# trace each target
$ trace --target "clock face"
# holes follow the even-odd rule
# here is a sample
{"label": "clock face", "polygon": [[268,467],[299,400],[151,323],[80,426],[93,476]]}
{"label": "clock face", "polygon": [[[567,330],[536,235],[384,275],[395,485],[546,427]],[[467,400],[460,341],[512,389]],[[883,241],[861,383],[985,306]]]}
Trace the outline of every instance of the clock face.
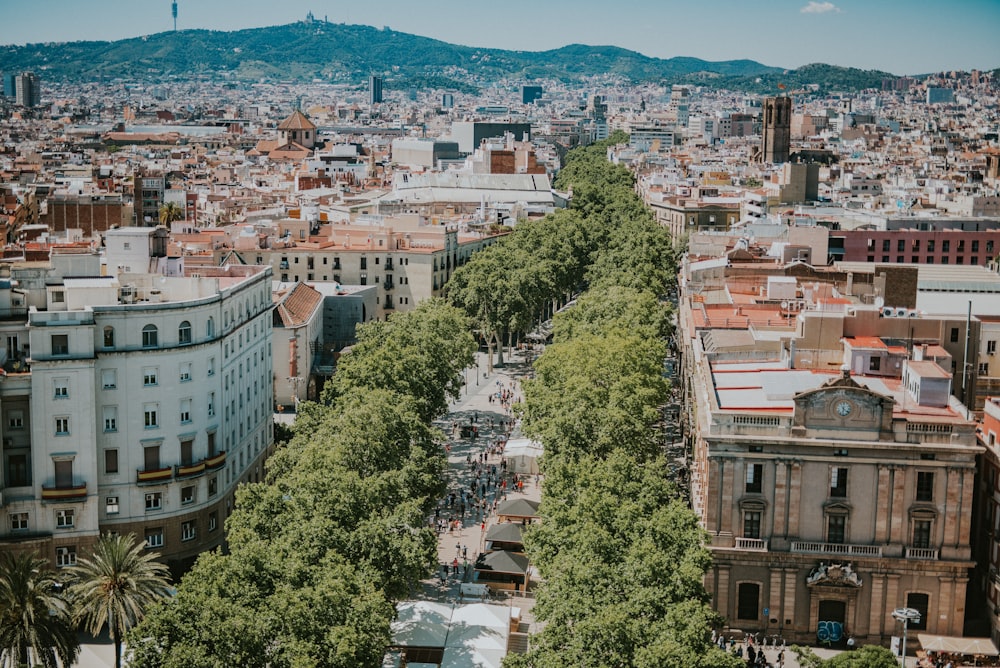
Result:
{"label": "clock face", "polygon": [[842,401],[837,403],[835,409],[837,413],[841,416],[845,417],[849,415],[852,410],[852,405],[846,401]]}

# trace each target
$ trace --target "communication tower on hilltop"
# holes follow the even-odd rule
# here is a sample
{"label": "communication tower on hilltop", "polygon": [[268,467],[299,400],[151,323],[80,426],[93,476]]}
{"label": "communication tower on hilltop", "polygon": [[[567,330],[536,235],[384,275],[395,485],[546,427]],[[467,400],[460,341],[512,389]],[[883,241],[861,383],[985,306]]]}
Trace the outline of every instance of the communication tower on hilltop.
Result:
{"label": "communication tower on hilltop", "polygon": [[172,8],[173,28],[175,32],[177,29],[177,12],[178,14],[177,4],[176,0],[172,1]]}

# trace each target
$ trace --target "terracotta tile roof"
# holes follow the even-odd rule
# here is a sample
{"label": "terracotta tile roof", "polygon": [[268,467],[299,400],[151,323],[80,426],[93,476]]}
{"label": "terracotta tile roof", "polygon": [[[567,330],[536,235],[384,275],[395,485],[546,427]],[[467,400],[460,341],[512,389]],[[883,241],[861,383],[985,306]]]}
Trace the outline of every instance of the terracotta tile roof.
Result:
{"label": "terracotta tile roof", "polygon": [[278,130],[314,130],[317,126],[310,121],[301,111],[297,110],[278,125]]}
{"label": "terracotta tile roof", "polygon": [[310,286],[303,283],[299,283],[280,298],[274,312],[274,325],[281,327],[292,327],[304,325],[321,305],[323,297],[321,293]]}

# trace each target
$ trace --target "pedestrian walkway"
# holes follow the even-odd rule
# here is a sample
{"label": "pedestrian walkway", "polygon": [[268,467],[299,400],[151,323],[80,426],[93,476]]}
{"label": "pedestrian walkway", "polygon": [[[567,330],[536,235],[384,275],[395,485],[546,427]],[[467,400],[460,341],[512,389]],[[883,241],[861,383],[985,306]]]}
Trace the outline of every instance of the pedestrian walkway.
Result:
{"label": "pedestrian walkway", "polygon": [[[461,584],[473,582],[473,567],[484,548],[484,536],[495,520],[494,507],[507,499],[523,498],[540,501],[540,479],[536,476],[522,476],[523,488],[517,490],[503,466],[502,447],[506,440],[519,436],[519,428],[508,407],[522,398],[520,382],[530,370],[522,352],[517,351],[503,366],[486,373],[486,353],[478,353],[478,367],[474,379],[469,377],[459,399],[451,403],[448,414],[434,422],[445,434],[448,451],[447,492],[428,521],[445,527],[439,531],[438,550],[439,569],[435,576],[424,581],[420,597],[446,602],[462,601]],[[498,393],[509,401],[503,403],[497,398]]]}

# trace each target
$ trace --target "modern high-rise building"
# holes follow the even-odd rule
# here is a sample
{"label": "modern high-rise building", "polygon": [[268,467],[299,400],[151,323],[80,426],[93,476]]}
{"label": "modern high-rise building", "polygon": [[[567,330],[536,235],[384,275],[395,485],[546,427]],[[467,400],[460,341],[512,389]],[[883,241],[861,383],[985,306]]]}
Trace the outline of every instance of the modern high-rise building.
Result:
{"label": "modern high-rise building", "polygon": [[16,95],[16,75],[11,73],[5,73],[3,76],[3,96],[10,98],[14,98]]}
{"label": "modern high-rise building", "polygon": [[40,105],[40,80],[34,73],[26,72],[15,77],[15,87],[16,103],[21,106],[28,107],[35,107]]}
{"label": "modern high-rise building", "polygon": [[370,75],[368,83],[369,101],[369,105],[380,104],[383,100],[383,78],[376,75]]}
{"label": "modern high-rise building", "polygon": [[529,85],[523,85],[521,88],[521,92],[522,104],[530,104],[542,98],[543,94],[543,89],[541,86]]}
{"label": "modern high-rise building", "polygon": [[765,98],[762,111],[763,117],[761,148],[761,161],[767,163],[783,163],[789,161],[790,143],[790,133],[792,105],[790,98],[782,96]]}

